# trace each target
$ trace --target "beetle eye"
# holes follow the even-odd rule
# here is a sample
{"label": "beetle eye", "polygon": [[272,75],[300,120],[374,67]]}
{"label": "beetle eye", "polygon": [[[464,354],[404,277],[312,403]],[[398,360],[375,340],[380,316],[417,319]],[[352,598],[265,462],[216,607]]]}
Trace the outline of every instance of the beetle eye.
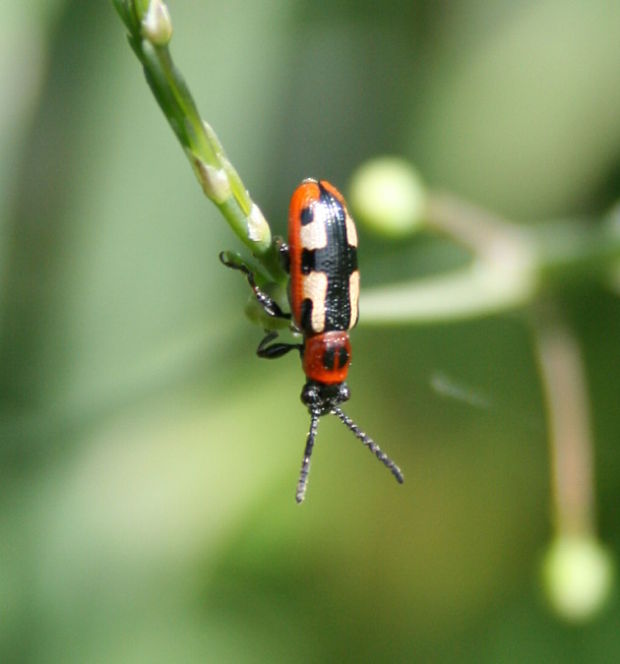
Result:
{"label": "beetle eye", "polygon": [[318,387],[313,382],[307,382],[304,386],[301,395],[301,402],[308,406],[312,406],[317,404],[320,398]]}

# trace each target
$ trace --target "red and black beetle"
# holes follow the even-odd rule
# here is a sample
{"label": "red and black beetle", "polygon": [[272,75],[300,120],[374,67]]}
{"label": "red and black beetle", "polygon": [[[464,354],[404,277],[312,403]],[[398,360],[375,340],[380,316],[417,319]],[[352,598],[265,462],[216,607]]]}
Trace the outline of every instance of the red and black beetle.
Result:
{"label": "red and black beetle", "polygon": [[400,484],[404,481],[402,473],[396,464],[341,410],[340,404],[351,397],[346,379],[351,359],[351,348],[348,331],[357,324],[360,276],[357,264],[357,231],[341,193],[325,180],[305,179],[292,195],[289,212],[288,245],[281,244],[282,259],[289,273],[289,300],[292,313],[285,313],[274,300],[257,286],[252,271],[244,263],[230,260],[225,253],[219,255],[223,263],[244,273],[258,301],[269,316],[291,320],[292,329],[303,334],[303,344],[272,343],[278,334],[271,330],[259,345],[256,353],[262,358],[277,358],[294,349],[300,350],[303,369],[307,379],[301,394],[301,400],[308,407],[311,419],[296,495],[297,502],[302,502],[305,495],[312,451],[321,415],[335,414],[391,472]]}

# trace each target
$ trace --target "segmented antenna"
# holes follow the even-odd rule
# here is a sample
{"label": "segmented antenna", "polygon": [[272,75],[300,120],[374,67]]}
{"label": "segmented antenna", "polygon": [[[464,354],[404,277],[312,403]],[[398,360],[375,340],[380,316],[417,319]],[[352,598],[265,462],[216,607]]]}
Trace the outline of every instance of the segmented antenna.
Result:
{"label": "segmented antenna", "polygon": [[313,448],[318,427],[319,415],[319,411],[311,411],[311,420],[305,448],[303,460],[297,487],[296,498],[297,503],[300,503],[304,500],[306,491],[310,466],[310,461]]}
{"label": "segmented antenna", "polygon": [[347,426],[351,431],[391,472],[399,483],[404,483],[404,478],[402,472],[392,459],[390,459],[370,437],[364,432],[338,407],[334,407],[331,412],[336,415],[341,422]]}

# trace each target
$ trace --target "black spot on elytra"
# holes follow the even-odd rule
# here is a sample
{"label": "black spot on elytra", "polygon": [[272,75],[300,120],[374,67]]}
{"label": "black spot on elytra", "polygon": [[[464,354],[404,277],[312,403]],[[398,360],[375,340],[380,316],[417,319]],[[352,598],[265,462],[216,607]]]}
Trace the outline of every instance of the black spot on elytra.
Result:
{"label": "black spot on elytra", "polygon": [[301,255],[301,270],[303,274],[307,275],[315,269],[315,251],[304,248]]}
{"label": "black spot on elytra", "polygon": [[308,225],[312,222],[314,217],[313,208],[309,206],[302,209],[300,215],[301,222],[302,226]]}
{"label": "black spot on elytra", "polygon": [[335,365],[335,352],[333,348],[328,348],[324,353],[322,359],[322,363],[324,368],[328,370],[333,370]]}

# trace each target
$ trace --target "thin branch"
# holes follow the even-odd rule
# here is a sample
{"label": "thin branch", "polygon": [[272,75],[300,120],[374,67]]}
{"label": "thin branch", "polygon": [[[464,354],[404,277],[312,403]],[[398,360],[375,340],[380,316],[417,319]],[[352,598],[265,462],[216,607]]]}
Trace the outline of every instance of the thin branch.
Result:
{"label": "thin branch", "polygon": [[276,281],[284,282],[285,276],[280,264],[269,226],[258,206],[252,200],[238,173],[232,165],[213,129],[201,118],[193,98],[181,74],[174,64],[168,48],[172,33],[172,26],[167,8],[163,0],[114,0],[115,7],[129,32],[129,42],[143,66],[146,79],[158,103],[185,152],[206,196],[216,205],[235,233],[261,263],[266,272]]}
{"label": "thin branch", "polygon": [[452,239],[472,252],[472,261],[468,266],[440,276],[367,290],[362,296],[361,306],[364,324],[378,324],[408,322],[423,323],[463,319],[487,315],[520,307],[532,300],[538,288],[536,265],[537,254],[531,237],[518,227],[447,194],[429,194],[426,218],[427,227]]}
{"label": "thin branch", "polygon": [[593,535],[595,530],[593,448],[586,380],[581,354],[577,341],[555,307],[542,305],[534,311],[535,339],[546,403],[549,429],[554,517],[557,533],[564,535]]}

